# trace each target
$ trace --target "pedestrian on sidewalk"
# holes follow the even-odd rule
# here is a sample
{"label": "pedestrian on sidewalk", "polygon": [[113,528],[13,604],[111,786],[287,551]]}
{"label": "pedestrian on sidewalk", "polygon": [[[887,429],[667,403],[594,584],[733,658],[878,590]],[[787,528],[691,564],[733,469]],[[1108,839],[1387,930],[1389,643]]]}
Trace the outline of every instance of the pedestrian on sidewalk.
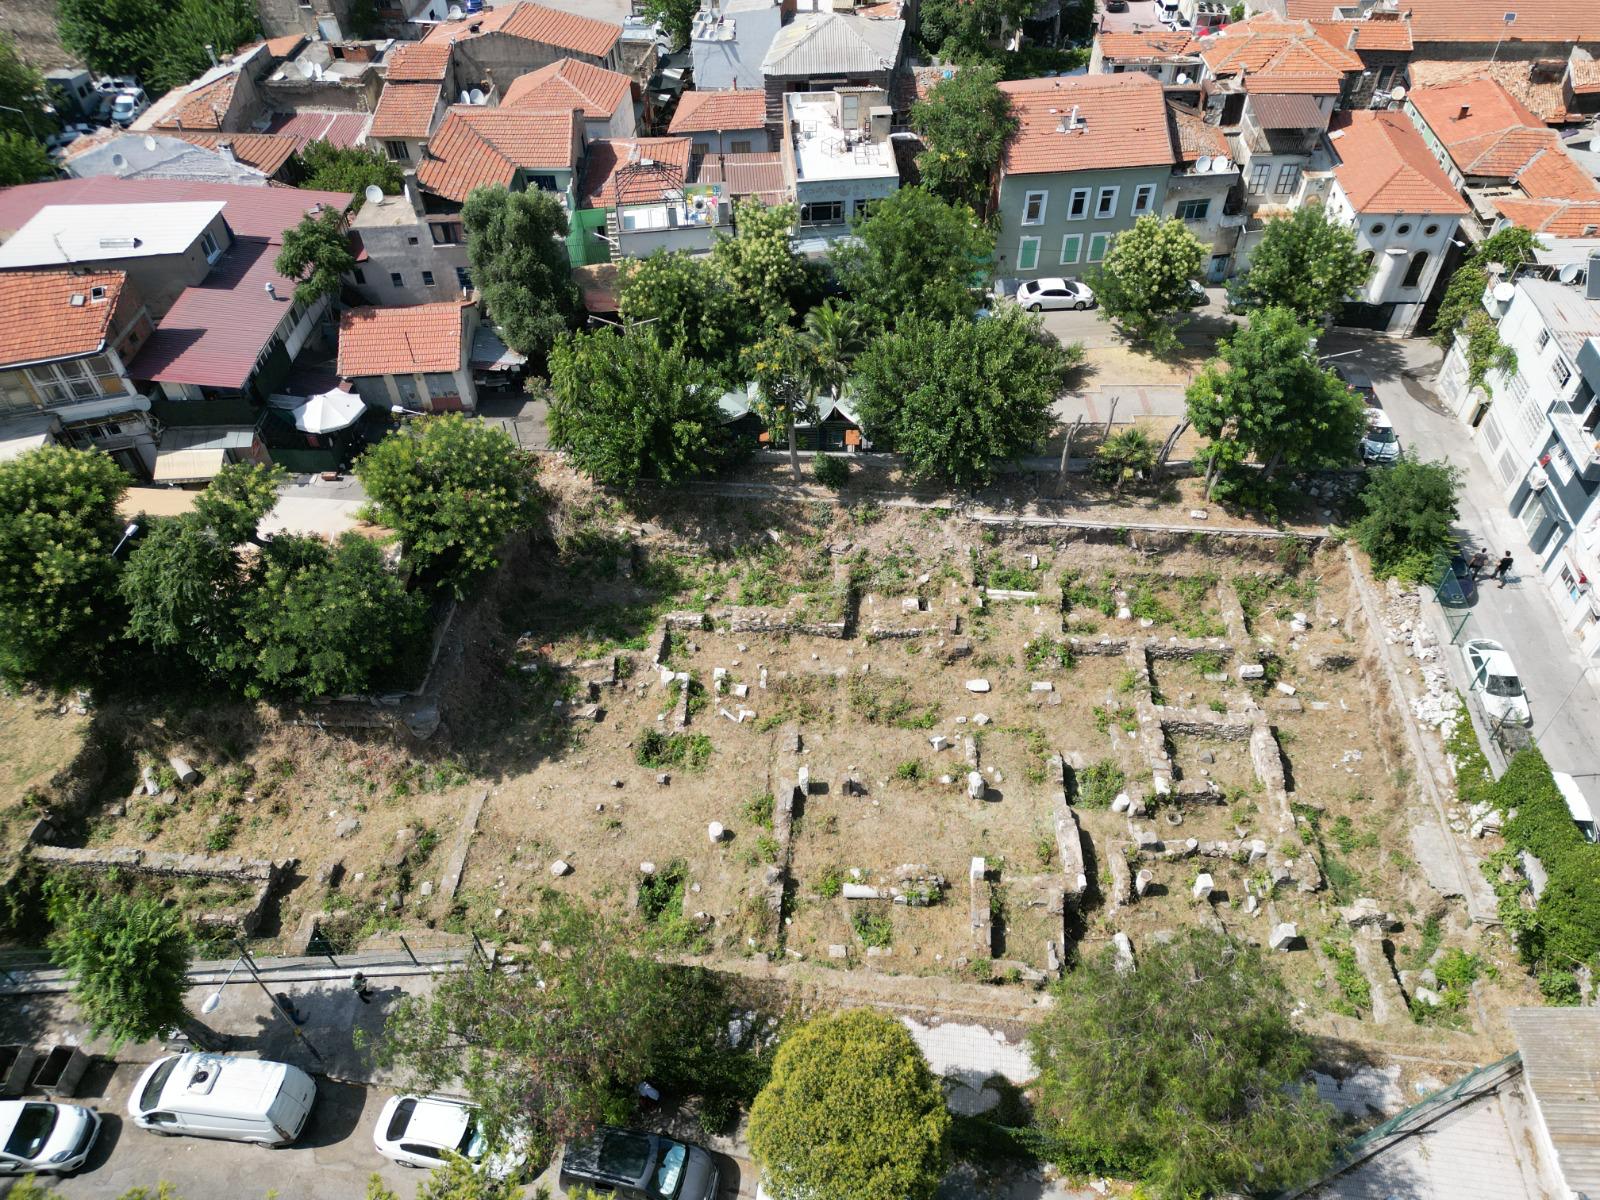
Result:
{"label": "pedestrian on sidewalk", "polygon": [[1505,551],[1490,577],[1498,580],[1500,589],[1504,588],[1508,571],[1512,565],[1513,559],[1510,551]]}
{"label": "pedestrian on sidewalk", "polygon": [[362,972],[356,970],[350,978],[350,986],[362,1004],[369,1004],[373,990]]}
{"label": "pedestrian on sidewalk", "polygon": [[1472,555],[1467,564],[1473,581],[1481,579],[1488,560],[1487,552],[1480,548]]}

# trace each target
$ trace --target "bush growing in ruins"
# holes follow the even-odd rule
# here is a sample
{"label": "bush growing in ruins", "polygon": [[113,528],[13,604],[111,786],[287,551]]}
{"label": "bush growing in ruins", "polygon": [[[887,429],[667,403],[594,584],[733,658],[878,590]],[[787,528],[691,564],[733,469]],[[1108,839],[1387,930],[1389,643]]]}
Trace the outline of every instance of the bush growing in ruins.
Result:
{"label": "bush growing in ruins", "polygon": [[1068,1171],[1100,1170],[1137,1176],[1158,1200],[1241,1191],[1260,1194],[1295,1186],[1328,1164],[1338,1143],[1334,1113],[1303,1080],[1313,1060],[1312,1043],[1289,1022],[1290,994],[1258,949],[1209,930],[1189,929],[1169,943],[1152,942],[1142,950],[1136,971],[1120,972],[1109,946],[1052,987],[1054,1005],[1031,1030],[1029,1040],[1039,1072],[1036,1113],[1047,1156]]}
{"label": "bush growing in ruins", "polygon": [[1458,517],[1459,470],[1446,461],[1422,462],[1405,453],[1394,465],[1372,472],[1359,498],[1366,511],[1352,528],[1353,537],[1371,559],[1375,573],[1380,577],[1396,577],[1407,582],[1435,579],[1444,566],[1454,545],[1453,527]]}
{"label": "bush growing in ruins", "polygon": [[945,1168],[950,1123],[941,1087],[906,1028],[892,1017],[871,1010],[857,1009],[814,1018],[784,1040],[774,1060],[771,1078],[752,1105],[749,1134],[752,1152],[763,1174],[765,1188],[778,1200],[858,1200],[862,1197],[893,1197],[897,1200],[931,1200]]}
{"label": "bush growing in ruins", "polygon": [[1102,759],[1075,773],[1078,798],[1088,806],[1107,809],[1126,785],[1126,775],[1114,760]]}
{"label": "bush growing in ruins", "polygon": [[844,487],[848,482],[851,469],[849,460],[845,457],[819,453],[813,460],[812,467],[813,476],[818,483],[836,490]]}

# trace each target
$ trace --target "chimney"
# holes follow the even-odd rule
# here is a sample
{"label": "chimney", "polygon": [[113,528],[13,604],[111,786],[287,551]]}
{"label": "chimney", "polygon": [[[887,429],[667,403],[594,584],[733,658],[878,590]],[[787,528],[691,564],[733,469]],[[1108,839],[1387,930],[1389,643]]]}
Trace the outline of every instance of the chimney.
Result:
{"label": "chimney", "polygon": [[1586,299],[1593,301],[1600,300],[1600,251],[1591,251],[1589,256],[1586,279],[1585,293]]}
{"label": "chimney", "polygon": [[213,44],[207,43],[204,47],[212,68],[216,68],[219,64],[214,48]]}
{"label": "chimney", "polygon": [[1359,28],[1352,28],[1347,39],[1347,50],[1355,51],[1359,38]]}
{"label": "chimney", "polygon": [[232,140],[224,139],[218,142],[217,147],[218,154],[227,161],[231,163],[236,163],[239,161],[234,151]]}
{"label": "chimney", "polygon": [[264,285],[265,291],[270,298],[277,299],[275,285],[272,281],[268,280]]}
{"label": "chimney", "polygon": [[1470,104],[1462,104],[1459,109],[1456,120],[1465,120],[1471,114],[1471,108]]}

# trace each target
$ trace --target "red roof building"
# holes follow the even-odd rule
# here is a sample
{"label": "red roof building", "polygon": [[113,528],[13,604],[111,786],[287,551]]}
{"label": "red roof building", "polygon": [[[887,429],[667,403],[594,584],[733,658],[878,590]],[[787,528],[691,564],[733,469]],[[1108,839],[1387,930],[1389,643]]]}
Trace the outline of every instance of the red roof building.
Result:
{"label": "red roof building", "polygon": [[1465,216],[1470,208],[1430,152],[1413,125],[1401,113],[1390,111],[1362,111],[1342,114],[1329,136],[1339,162],[1333,174],[1356,213]]}
{"label": "red roof building", "polygon": [[433,26],[424,39],[425,43],[456,45],[497,34],[548,47],[552,61],[564,54],[582,56],[600,65],[614,68],[622,30],[619,25],[549,8],[535,3],[520,2],[487,9],[459,20],[441,22]]}
{"label": "red roof building", "polygon": [[517,190],[532,176],[544,177],[536,184],[546,190],[568,192],[581,152],[581,132],[576,111],[546,112],[499,108],[451,107],[428,145],[426,154],[417,172],[418,183],[428,192],[459,203],[476,187],[500,185]]}
{"label": "red roof building", "polygon": [[589,144],[578,204],[580,208],[613,208],[621,205],[658,203],[679,193],[688,177],[691,142],[686,138],[643,138],[639,139],[603,139]]}
{"label": "red roof building", "polygon": [[563,59],[513,80],[501,97],[501,107],[550,112],[576,110],[585,123],[586,132],[591,136],[631,136],[638,130],[634,112],[633,84],[627,75],[572,58]]}
{"label": "red roof building", "polygon": [[452,301],[399,307],[362,307],[346,310],[340,317],[337,369],[371,407],[397,407],[404,411],[475,411],[477,395],[472,370],[472,350],[479,327],[477,306],[470,302]]}

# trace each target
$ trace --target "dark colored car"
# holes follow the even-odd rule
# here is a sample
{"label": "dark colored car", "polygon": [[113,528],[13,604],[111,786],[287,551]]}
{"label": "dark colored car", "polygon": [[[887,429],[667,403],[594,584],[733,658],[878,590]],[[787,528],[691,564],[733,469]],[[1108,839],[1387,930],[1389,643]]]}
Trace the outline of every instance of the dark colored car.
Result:
{"label": "dark colored car", "polygon": [[602,1127],[588,1138],[564,1146],[559,1176],[564,1189],[575,1183],[591,1186],[625,1200],[716,1200],[720,1173],[711,1155],[702,1148],[645,1132]]}
{"label": "dark colored car", "polygon": [[1441,574],[1437,590],[1440,603],[1447,607],[1469,607],[1477,601],[1476,583],[1466,557],[1458,551],[1451,559],[1447,570]]}
{"label": "dark colored car", "polygon": [[1125,13],[1129,11],[1129,5],[1127,0],[1106,0],[1105,9],[1108,13]]}

